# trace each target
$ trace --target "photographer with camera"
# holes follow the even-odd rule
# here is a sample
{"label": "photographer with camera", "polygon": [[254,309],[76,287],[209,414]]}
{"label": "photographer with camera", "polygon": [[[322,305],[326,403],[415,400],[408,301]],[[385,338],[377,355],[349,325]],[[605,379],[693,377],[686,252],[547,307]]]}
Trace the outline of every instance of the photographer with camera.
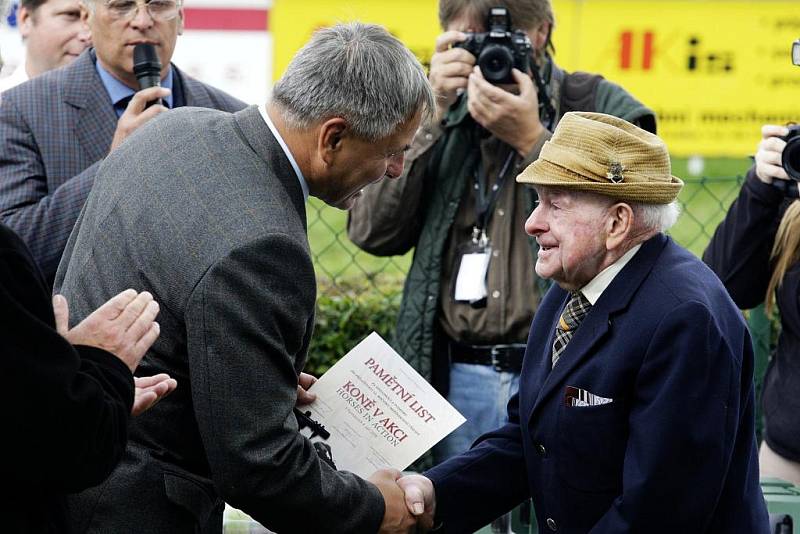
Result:
{"label": "photographer with camera", "polygon": [[514,177],[538,157],[540,149],[566,111],[604,111],[654,132],[655,115],[620,87],[595,74],[565,72],[553,62],[551,40],[554,16],[550,0],[439,0],[439,19],[444,32],[437,39],[428,77],[437,95],[437,117],[419,130],[409,150],[403,178],[369,185],[349,215],[348,236],[362,249],[380,256],[401,255],[415,247],[414,258],[405,285],[393,346],[464,415],[468,421],[434,448],[434,460],[438,463],[469,448],[478,436],[506,421],[506,403],[517,390],[529,325],[547,286],[533,271],[538,245],[523,232],[524,222],[537,198],[532,188],[514,182]]}
{"label": "photographer with camera", "polygon": [[[800,180],[800,138],[797,127],[767,125],[762,128],[762,138],[755,156],[755,164],[749,171],[738,197],[717,229],[703,256],[704,261],[717,273],[739,308],[750,309],[765,301],[768,316],[777,302],[780,312],[781,330],[776,348],[765,374],[761,399],[765,425],[764,439],[759,452],[760,475],[780,478],[800,485],[800,398],[797,394],[800,383],[800,286],[800,203],[797,199]],[[793,58],[795,65],[800,65],[800,39],[793,44]]]}

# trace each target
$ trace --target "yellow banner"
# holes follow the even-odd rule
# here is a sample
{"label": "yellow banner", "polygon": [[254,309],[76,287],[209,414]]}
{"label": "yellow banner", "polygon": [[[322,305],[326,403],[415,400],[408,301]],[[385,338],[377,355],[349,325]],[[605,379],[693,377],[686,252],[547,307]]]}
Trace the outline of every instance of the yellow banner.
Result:
{"label": "yellow banner", "polygon": [[[800,3],[796,0],[771,1],[699,0],[554,0],[556,61],[562,68],[599,73],[620,84],[659,114],[659,133],[666,141],[673,155],[742,156],[755,152],[762,124],[800,121],[800,68],[791,65],[790,43],[800,36]],[[275,0],[271,14],[275,61],[274,79],[279,78],[295,51],[307,41],[314,29],[340,21],[359,20],[383,24],[427,63],[439,32],[436,0],[408,0],[402,3],[388,0]]]}
{"label": "yellow banner", "polygon": [[437,6],[436,0],[406,0],[399,2],[392,0],[274,0],[270,15],[270,27],[274,43],[273,80],[277,80],[284,71],[295,52],[305,44],[316,29],[342,22],[358,20],[364,22],[381,24],[408,46],[427,67],[434,50],[435,39],[440,32],[438,23]]}

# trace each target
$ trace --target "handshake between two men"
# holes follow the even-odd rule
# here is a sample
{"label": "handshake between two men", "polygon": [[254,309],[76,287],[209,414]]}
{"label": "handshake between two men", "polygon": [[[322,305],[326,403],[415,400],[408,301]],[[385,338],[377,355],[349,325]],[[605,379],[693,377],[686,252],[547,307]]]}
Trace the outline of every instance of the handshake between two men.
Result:
{"label": "handshake between two men", "polygon": [[416,474],[406,475],[397,470],[391,469],[384,469],[375,472],[368,480],[379,488],[385,502],[385,511],[379,532],[383,534],[389,534],[415,532],[426,532],[434,527],[435,496],[432,482],[424,476]]}

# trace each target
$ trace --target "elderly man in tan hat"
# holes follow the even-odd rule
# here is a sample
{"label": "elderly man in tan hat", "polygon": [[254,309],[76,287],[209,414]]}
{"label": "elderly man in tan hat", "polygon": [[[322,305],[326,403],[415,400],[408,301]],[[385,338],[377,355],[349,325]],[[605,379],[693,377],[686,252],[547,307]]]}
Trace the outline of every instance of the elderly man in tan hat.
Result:
{"label": "elderly man in tan hat", "polygon": [[616,117],[594,113],[567,113],[537,159],[516,180],[534,186],[540,199],[524,227],[539,243],[536,274],[557,282],[544,298],[531,327],[518,395],[509,402],[509,424],[482,436],[469,451],[425,473],[401,478],[408,505],[425,528],[439,523],[443,532],[472,532],[529,496],[533,499],[540,532],[595,533],[760,533],[768,530],[766,509],[759,484],[754,426],[753,353],[745,322],[720,282],[702,262],[663,234],[677,218],[676,197],[683,183],[671,175],[668,149],[658,137]]}

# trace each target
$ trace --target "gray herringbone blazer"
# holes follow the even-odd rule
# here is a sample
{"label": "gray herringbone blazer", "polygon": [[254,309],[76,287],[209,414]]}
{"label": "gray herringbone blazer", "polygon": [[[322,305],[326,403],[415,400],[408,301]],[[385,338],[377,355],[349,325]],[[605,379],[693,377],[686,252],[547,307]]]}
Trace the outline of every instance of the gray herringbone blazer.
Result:
{"label": "gray herringbone blazer", "polygon": [[[52,283],[65,243],[91,187],[99,163],[108,153],[118,120],[105,88],[96,71],[92,50],[87,50],[70,65],[44,74],[3,93],[0,105],[0,219],[24,239],[48,282]],[[225,93],[191,78],[175,68],[174,72],[183,88],[186,105],[236,111],[245,107],[244,103]]]}
{"label": "gray herringbone blazer", "polygon": [[161,335],[140,366],[139,375],[167,372],[179,381],[178,390],[132,422],[129,447],[121,464],[104,484],[73,498],[70,510],[78,532],[149,533],[220,532],[222,498],[279,533],[340,533],[376,532],[385,506],[378,490],[352,474],[335,471],[319,460],[309,442],[298,434],[293,410],[298,374],[304,364],[313,325],[316,283],[307,241],[304,199],[298,177],[255,106],[234,114],[195,108],[179,109],[155,118],[105,159],[70,239],[56,278],[56,287],[70,302],[72,322],[76,322],[114,294],[129,287],[150,291],[161,305]]}

